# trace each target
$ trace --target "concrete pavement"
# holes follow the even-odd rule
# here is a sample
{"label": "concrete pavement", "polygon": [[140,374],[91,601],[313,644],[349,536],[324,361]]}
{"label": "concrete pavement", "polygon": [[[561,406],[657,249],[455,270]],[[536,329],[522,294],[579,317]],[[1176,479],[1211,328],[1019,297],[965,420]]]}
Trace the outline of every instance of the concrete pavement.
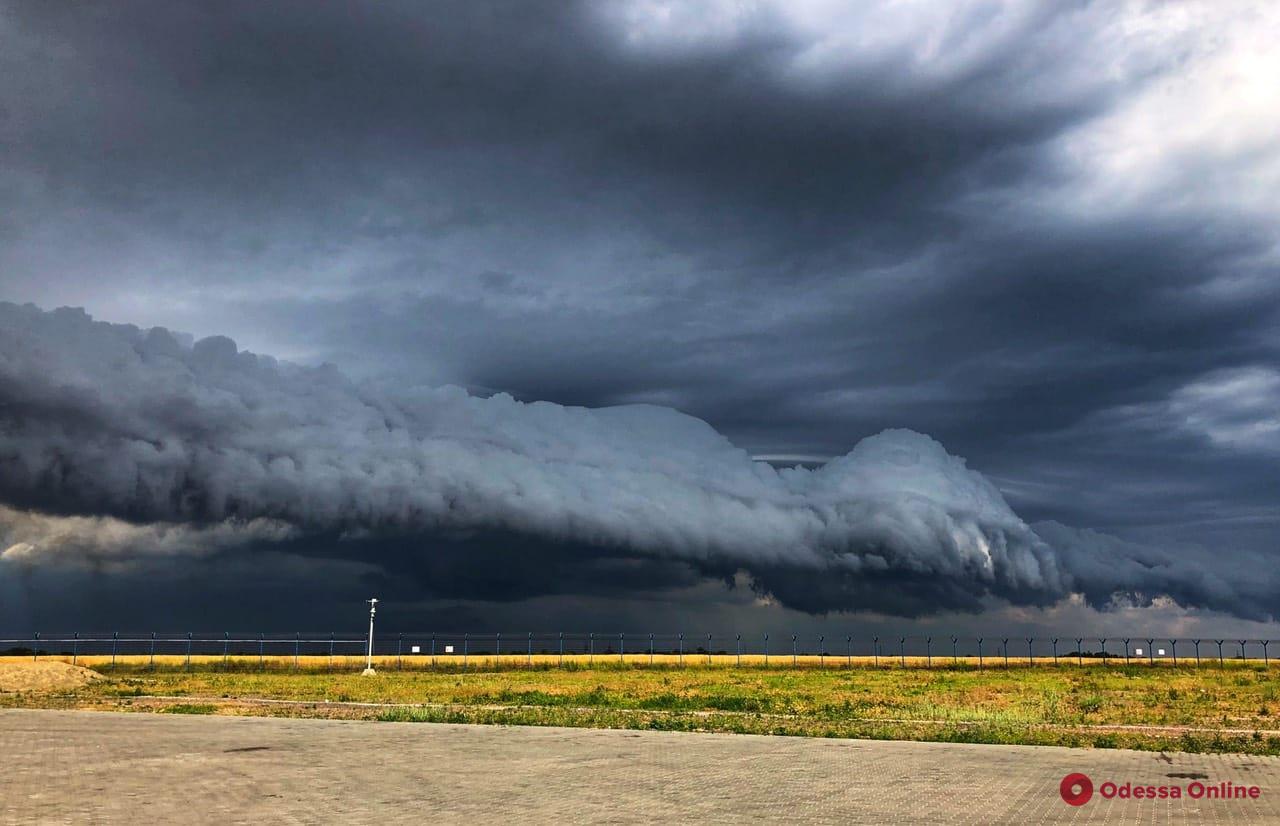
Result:
{"label": "concrete pavement", "polygon": [[[762,736],[85,712],[0,711],[0,823],[422,823],[557,823],[738,822],[995,824],[1000,823],[1280,823],[1280,758],[1145,753],[1131,751],[788,738]],[[1232,784],[1261,787],[1260,799],[1103,799],[1101,787],[1107,780],[1143,785]],[[1084,772],[1096,785],[1092,800],[1077,808],[1062,802],[1059,783],[1069,772]]]}

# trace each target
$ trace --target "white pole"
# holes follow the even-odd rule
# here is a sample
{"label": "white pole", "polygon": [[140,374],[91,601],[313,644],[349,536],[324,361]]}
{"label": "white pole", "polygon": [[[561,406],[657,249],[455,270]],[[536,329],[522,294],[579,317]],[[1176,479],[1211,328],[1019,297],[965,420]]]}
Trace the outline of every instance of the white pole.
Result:
{"label": "white pole", "polygon": [[366,676],[373,675],[376,673],[373,667],[372,659],[373,649],[374,619],[376,612],[376,605],[378,601],[375,597],[367,601],[370,605],[368,646],[367,653],[366,668],[362,673]]}

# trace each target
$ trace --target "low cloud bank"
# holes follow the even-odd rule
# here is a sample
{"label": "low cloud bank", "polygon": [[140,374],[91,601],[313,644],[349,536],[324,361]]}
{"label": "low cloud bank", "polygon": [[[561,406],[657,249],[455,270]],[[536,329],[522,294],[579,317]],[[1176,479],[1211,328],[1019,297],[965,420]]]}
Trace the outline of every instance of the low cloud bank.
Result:
{"label": "low cloud bank", "polygon": [[864,439],[847,454],[817,469],[777,469],[755,460],[702,421],[667,408],[638,406],[590,409],[471,395],[458,389],[356,384],[332,367],[305,368],[245,352],[223,336],[189,342],[166,331],[97,322],[81,311],[0,304],[0,500],[8,504],[0,523],[23,511],[187,526],[196,539],[242,532],[257,541],[311,534],[349,537],[353,555],[384,538],[500,531],[600,549],[611,555],[678,560],[709,575],[750,574],[758,588],[807,611],[875,609],[916,615],[946,608],[974,608],[991,596],[1017,604],[1049,604],[1077,591],[1100,603],[1117,591],[1175,597],[1220,610],[1253,614],[1270,609],[1255,580],[1225,573],[1207,587],[1198,568],[1184,569],[1172,558],[1153,563],[1148,551],[1120,542],[1109,545],[1056,528],[1043,535],[1019,518],[991,483],[926,435],[895,429]]}
{"label": "low cloud bank", "polygon": [[1095,607],[1103,607],[1120,598],[1130,604],[1149,605],[1165,596],[1185,607],[1208,608],[1252,620],[1266,620],[1280,615],[1280,582],[1274,562],[1256,553],[1213,551],[1199,547],[1168,549],[1131,542],[1093,530],[1070,527],[1052,520],[1034,523],[1034,531],[1055,549],[1064,569],[1070,572],[1072,588]]}
{"label": "low cloud bank", "polygon": [[230,519],[206,525],[165,522],[138,524],[108,516],[57,516],[38,512],[17,510],[0,504],[0,562],[36,565],[54,563],[104,570],[118,570],[149,559],[204,555],[253,543],[280,543],[297,537],[297,529],[285,522],[262,518],[245,521]]}

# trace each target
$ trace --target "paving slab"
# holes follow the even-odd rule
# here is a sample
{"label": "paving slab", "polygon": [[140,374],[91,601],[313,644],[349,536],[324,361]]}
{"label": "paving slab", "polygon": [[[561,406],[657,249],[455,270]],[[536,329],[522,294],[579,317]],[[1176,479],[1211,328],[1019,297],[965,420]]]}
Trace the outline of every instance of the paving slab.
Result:
{"label": "paving slab", "polygon": [[[145,823],[713,823],[762,822],[872,824],[901,822],[945,824],[1076,823],[1280,823],[1280,758],[1036,747],[817,739],[739,735],[98,712],[0,710],[0,824]],[[1092,798],[1079,807],[1065,804],[1059,787],[1065,775],[1086,773],[1094,787]],[[1122,785],[1178,787],[1181,798],[1138,799],[1118,796]],[[1220,789],[1223,783],[1260,789],[1258,798],[1194,798],[1195,787]],[[1107,782],[1116,783],[1117,794],[1106,798]]]}

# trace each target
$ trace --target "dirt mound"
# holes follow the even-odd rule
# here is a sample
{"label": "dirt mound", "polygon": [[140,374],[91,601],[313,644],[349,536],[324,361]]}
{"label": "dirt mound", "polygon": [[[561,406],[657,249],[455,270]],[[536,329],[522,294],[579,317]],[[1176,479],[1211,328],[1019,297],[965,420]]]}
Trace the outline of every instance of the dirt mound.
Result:
{"label": "dirt mound", "polygon": [[19,692],[30,692],[49,693],[66,691],[82,687],[92,682],[103,679],[102,675],[89,669],[58,661],[0,660],[0,692],[10,693]]}

